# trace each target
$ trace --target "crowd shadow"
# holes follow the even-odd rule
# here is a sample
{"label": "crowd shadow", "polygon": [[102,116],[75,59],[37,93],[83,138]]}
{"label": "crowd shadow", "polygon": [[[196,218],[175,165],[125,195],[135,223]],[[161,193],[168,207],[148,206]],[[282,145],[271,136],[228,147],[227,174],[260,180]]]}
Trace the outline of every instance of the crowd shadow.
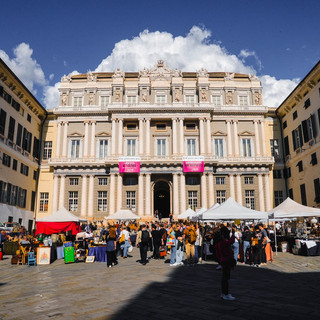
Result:
{"label": "crowd shadow", "polygon": [[267,319],[303,319],[307,318],[318,319],[320,308],[318,300],[318,291],[320,287],[320,273],[315,272],[301,273],[283,273],[263,268],[258,268],[239,265],[231,272],[230,291],[237,299],[233,301],[222,300],[220,296],[221,270],[216,270],[217,264],[200,264],[194,267],[174,267],[167,282],[152,282],[129,301],[119,310],[108,319],[116,320],[123,319],[232,319],[252,319],[256,320]]}

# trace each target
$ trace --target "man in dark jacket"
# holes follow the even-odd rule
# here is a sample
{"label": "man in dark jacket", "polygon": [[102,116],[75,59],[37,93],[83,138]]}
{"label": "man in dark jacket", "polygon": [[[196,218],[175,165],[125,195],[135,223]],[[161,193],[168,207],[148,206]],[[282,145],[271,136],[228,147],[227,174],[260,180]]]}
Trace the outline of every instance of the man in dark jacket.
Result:
{"label": "man in dark jacket", "polygon": [[151,232],[153,243],[153,256],[151,256],[155,259],[160,259],[160,250],[161,240],[162,236],[159,230],[156,229],[156,225],[152,225],[152,232]]}

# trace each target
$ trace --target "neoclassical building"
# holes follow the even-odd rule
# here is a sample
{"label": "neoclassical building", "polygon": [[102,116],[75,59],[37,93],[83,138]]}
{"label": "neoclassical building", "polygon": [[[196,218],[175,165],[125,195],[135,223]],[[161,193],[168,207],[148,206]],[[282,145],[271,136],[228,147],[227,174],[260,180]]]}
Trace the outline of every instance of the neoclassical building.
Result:
{"label": "neoclassical building", "polygon": [[274,110],[263,105],[261,83],[257,77],[239,73],[208,72],[204,69],[197,72],[184,72],[168,69],[163,61],[158,61],[155,67],[137,72],[124,72],[120,70],[109,73],[91,73],[62,77],[60,91],[60,105],[49,112],[44,128],[43,154],[38,192],[37,216],[44,215],[63,207],[80,216],[97,219],[110,215],[122,208],[130,208],[141,217],[150,219],[156,211],[165,217],[172,213],[177,216],[189,207],[196,209],[210,206],[231,196],[241,204],[259,210],[269,210],[286,196],[285,184],[282,173],[284,167],[282,158],[280,126]]}

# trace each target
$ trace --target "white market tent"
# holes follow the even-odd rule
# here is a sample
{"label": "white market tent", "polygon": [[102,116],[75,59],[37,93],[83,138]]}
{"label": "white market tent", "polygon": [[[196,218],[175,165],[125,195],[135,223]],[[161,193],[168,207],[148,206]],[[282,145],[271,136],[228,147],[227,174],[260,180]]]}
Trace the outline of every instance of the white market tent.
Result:
{"label": "white market tent", "polygon": [[104,218],[107,220],[136,220],[140,219],[140,217],[132,212],[131,210],[127,209],[120,209],[112,215]]}
{"label": "white market tent", "polygon": [[274,219],[281,218],[287,218],[308,217],[320,217],[320,209],[315,208],[302,205],[296,202],[290,198],[288,196],[288,198],[276,207],[269,211],[268,210],[268,214],[274,216]]}
{"label": "white market tent", "polygon": [[36,219],[37,222],[71,222],[69,221],[76,222],[83,222],[87,221],[86,219],[82,219],[68,211],[66,208],[62,207],[62,208],[55,212],[54,212],[51,214],[42,218]]}
{"label": "white market tent", "polygon": [[207,208],[203,207],[201,208],[195,212],[195,214],[189,217],[190,220],[195,221],[199,220],[202,216],[202,212],[203,214],[206,210],[207,212]]}
{"label": "white market tent", "polygon": [[188,219],[190,215],[191,216],[195,214],[195,211],[190,208],[189,207],[186,211],[179,215],[178,216],[177,218],[180,220],[181,219]]}
{"label": "white market tent", "polygon": [[267,220],[268,216],[268,213],[260,211],[250,209],[242,206],[238,203],[231,197],[226,200],[226,201],[216,208],[212,208],[212,207],[202,214],[202,221],[225,220],[254,220],[263,219]]}

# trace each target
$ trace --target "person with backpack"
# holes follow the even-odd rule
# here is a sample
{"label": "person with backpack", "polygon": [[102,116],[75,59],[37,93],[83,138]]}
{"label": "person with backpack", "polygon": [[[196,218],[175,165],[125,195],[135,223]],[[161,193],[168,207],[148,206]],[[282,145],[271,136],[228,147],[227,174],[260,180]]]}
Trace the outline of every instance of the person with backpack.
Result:
{"label": "person with backpack", "polygon": [[195,264],[195,244],[197,237],[196,231],[194,225],[195,224],[186,223],[186,228],[184,231],[184,236],[186,252],[186,265],[189,266],[189,265],[194,266]]}
{"label": "person with backpack", "polygon": [[149,232],[147,229],[145,224],[141,226],[141,230],[138,232],[137,237],[136,244],[137,242],[137,248],[138,246],[140,250],[140,254],[141,260],[139,261],[143,264],[141,265],[146,265],[147,263],[147,255],[149,242],[151,237]]}

